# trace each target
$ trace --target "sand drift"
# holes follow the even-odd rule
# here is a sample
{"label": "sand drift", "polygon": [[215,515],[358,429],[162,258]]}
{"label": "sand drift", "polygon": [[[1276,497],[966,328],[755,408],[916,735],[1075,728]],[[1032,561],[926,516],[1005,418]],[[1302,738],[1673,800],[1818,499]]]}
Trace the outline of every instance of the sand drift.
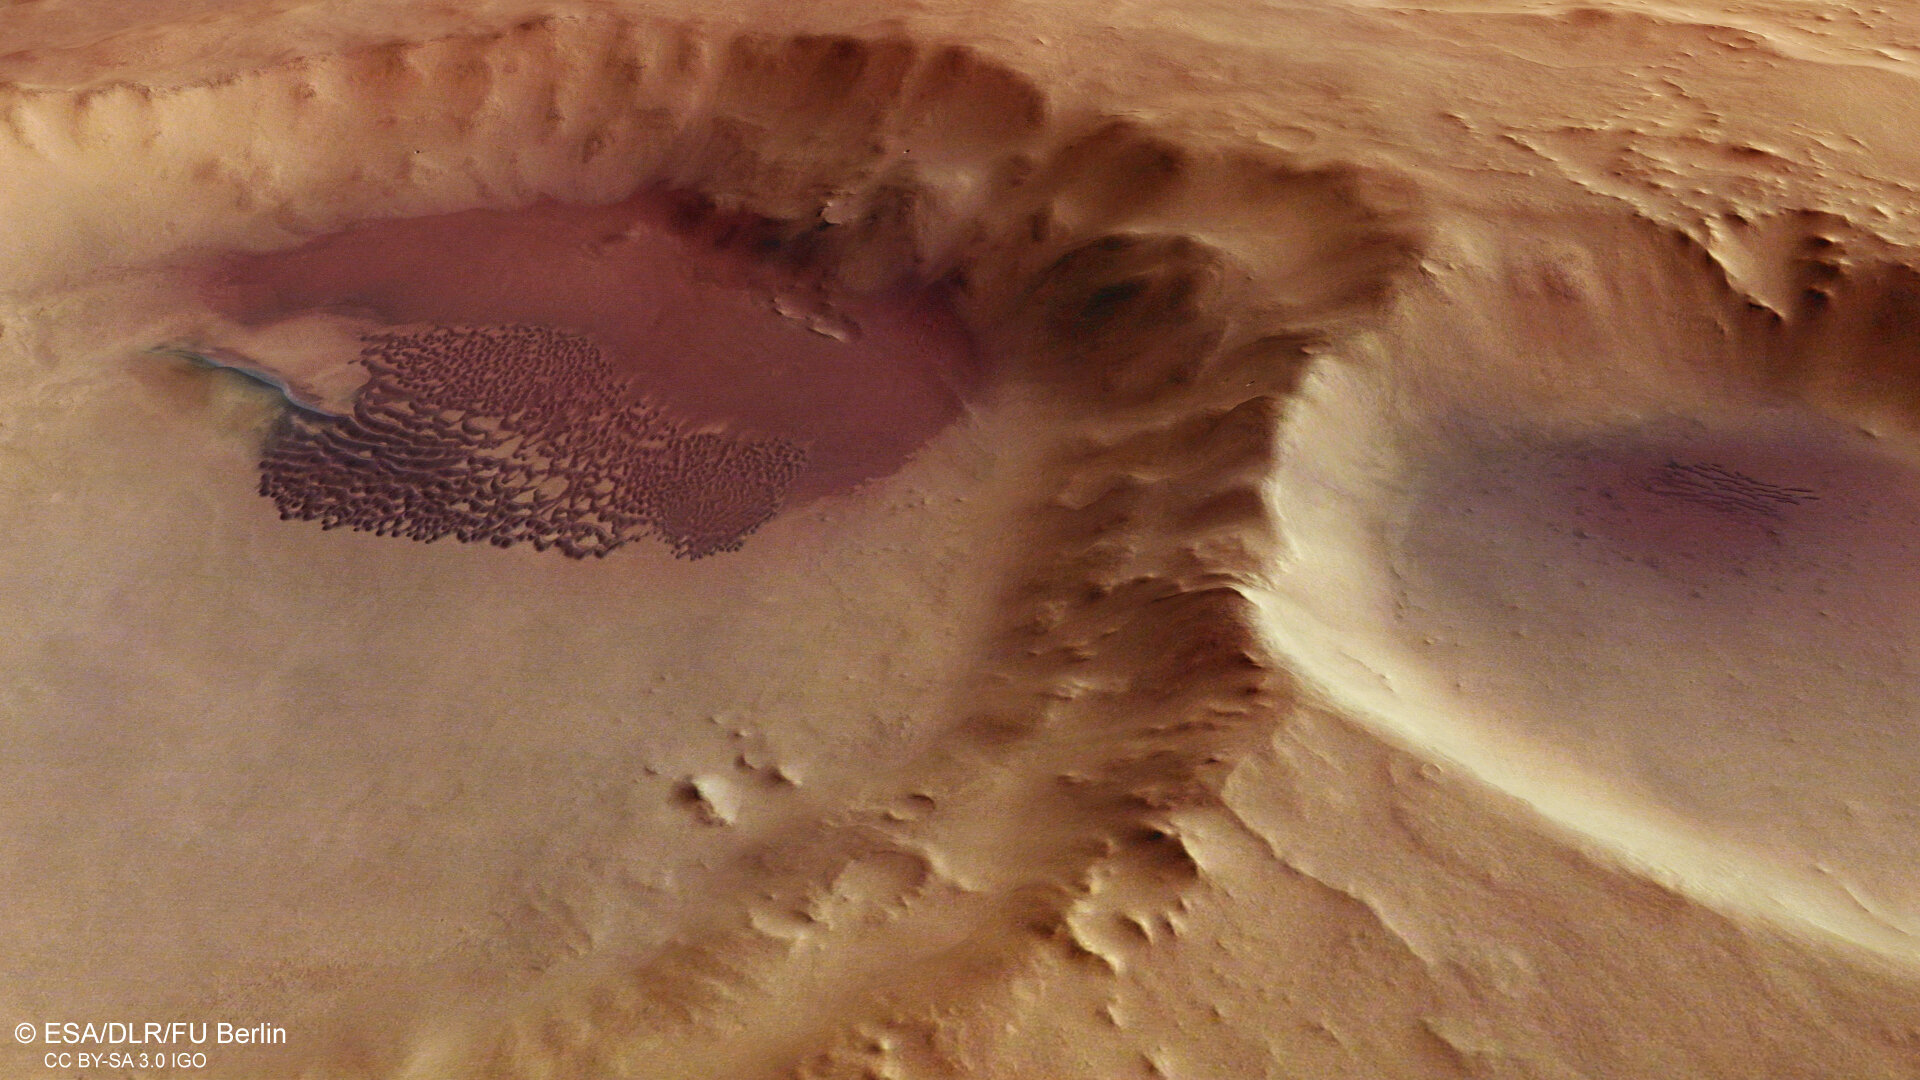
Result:
{"label": "sand drift", "polygon": [[439,328],[371,335],[354,362],[369,370],[348,417],[290,416],[268,443],[262,488],[286,516],[423,540],[454,538],[602,556],[640,535],[658,534],[678,556],[697,557],[735,549],[789,500],[843,492],[889,472],[958,414],[963,396],[981,381],[972,348],[956,320],[925,287],[900,280],[858,297],[832,295],[822,273],[805,265],[808,237],[768,222],[655,193],[620,206],[465,213],[367,226],[284,253],[226,259],[195,276],[219,313],[247,327],[320,313]]}
{"label": "sand drift", "polygon": [[[1096,863],[1142,882],[1112,898],[1161,904],[1195,876],[1148,791],[1187,786],[1236,732],[1181,721],[1192,708],[1241,712],[1269,681],[1237,583],[1257,572],[1261,475],[1308,338],[1376,298],[1410,250],[1397,186],[1231,142],[1184,145],[1096,109],[1056,107],[1030,80],[967,47],[841,36],[772,37],[601,20],[554,20],[397,48],[351,50],[131,99],[128,137],[7,143],[24,222],[40,175],[54,204],[7,255],[21,303],[11,357],[8,432],[29,433],[52,467],[21,466],[5,588],[67,581],[64,603],[17,613],[6,712],[25,778],[4,805],[24,855],[5,866],[14,970],[45,972],[34,1001],[84,975],[100,1010],[242,1001],[289,1030],[362,1032],[228,1060],[234,1074],[366,1054],[386,1072],[457,1073],[497,1053],[590,1074],[613,1045],[658,1045],[683,1075],[748,1075],[780,1066],[793,1025],[834,1031],[849,993],[910,1011],[1053,957]],[[134,229],[104,240],[118,270],[91,280],[58,213],[91,184],[110,202],[138,145],[138,166],[153,203],[210,212],[168,242]],[[609,994],[632,1007],[529,1043],[514,1016],[599,1014]],[[59,942],[83,924],[101,947],[61,960]],[[187,821],[217,823],[218,844],[186,840]],[[90,866],[143,885],[101,890]],[[214,118],[261,116],[252,134]]]}
{"label": "sand drift", "polygon": [[[1917,1062],[1920,776],[1920,459],[1911,346],[1919,286],[1885,216],[1792,187],[1852,144],[1669,133],[1668,112],[1748,94],[1759,48],[1728,28],[1588,12],[1521,17],[1342,8],[1185,13],[1016,4],[990,10],[649,18],[392,11],[363,25],[315,4],[258,23],[212,13],[174,47],[152,27],[96,39],[27,5],[45,47],[0,54],[0,501],[1,727],[16,778],[0,799],[0,1014],[239,1017],[295,1035],[214,1060],[206,1075],[463,1076],[1794,1076],[1851,1054],[1859,1076],[1909,1076]],[[1658,112],[1628,135],[1573,106]],[[1578,96],[1545,127],[1502,110]],[[1587,63],[1600,39],[1646,64]],[[1567,87],[1621,78],[1617,98]]]}
{"label": "sand drift", "polygon": [[[1272,631],[1329,693],[1371,713],[1384,731],[1472,769],[1564,826],[1684,890],[1730,907],[1904,955],[1920,925],[1912,779],[1920,770],[1913,725],[1920,705],[1920,475],[1913,436],[1885,414],[1905,401],[1896,391],[1870,406],[1857,379],[1848,401],[1800,391],[1808,370],[1847,370],[1852,354],[1751,363],[1753,357],[1793,355],[1808,334],[1709,298],[1740,331],[1678,344],[1657,284],[1646,285],[1644,329],[1617,335],[1614,356],[1586,356],[1595,369],[1621,374],[1617,392],[1568,386],[1549,398],[1534,386],[1567,376],[1587,342],[1578,319],[1517,352],[1443,374],[1442,361],[1410,360],[1395,374],[1334,361],[1308,382],[1294,415],[1290,455],[1271,490],[1292,549],[1277,579]],[[1477,282],[1495,309],[1513,300],[1496,275]],[[1448,341],[1447,315],[1424,328]]]}

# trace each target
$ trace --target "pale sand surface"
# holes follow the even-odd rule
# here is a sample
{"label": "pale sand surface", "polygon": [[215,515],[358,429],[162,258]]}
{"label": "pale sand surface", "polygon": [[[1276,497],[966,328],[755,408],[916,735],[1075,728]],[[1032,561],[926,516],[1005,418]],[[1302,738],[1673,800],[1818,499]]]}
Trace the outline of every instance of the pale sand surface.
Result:
{"label": "pale sand surface", "polygon": [[[1920,1074],[1920,752],[1910,734],[1920,696],[1920,286],[1912,118],[1920,23],[1890,7],[1767,4],[901,4],[152,3],[41,0],[0,10],[0,735],[0,1020],[273,1024],[284,1044],[195,1046],[215,1077],[1907,1077]],[[810,456],[771,516],[698,559],[647,541],[581,560],[529,545],[410,541],[283,517],[260,492],[262,455],[286,446],[289,398],[316,426],[363,414],[362,335],[430,326],[551,328],[597,346],[626,405],[664,410],[671,433],[802,447]],[[399,405],[341,436],[386,493],[475,514],[469,488],[436,487],[429,427],[485,441],[528,420]],[[45,1042],[0,1050],[0,1076],[81,1076],[43,1053],[155,1048]],[[554,498],[555,435],[489,514]]]}

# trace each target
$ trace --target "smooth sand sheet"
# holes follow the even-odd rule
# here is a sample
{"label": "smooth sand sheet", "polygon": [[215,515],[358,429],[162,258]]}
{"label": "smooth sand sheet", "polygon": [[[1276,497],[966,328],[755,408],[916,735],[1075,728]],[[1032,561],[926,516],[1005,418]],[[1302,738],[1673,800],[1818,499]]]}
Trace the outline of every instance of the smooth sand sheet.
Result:
{"label": "smooth sand sheet", "polygon": [[[14,1020],[183,1019],[284,1025],[288,1043],[211,1055],[206,1076],[781,1078],[1875,1078],[1920,1075],[1920,956],[1911,941],[1907,712],[1914,273],[1911,18],[1897,6],[1490,10],[1486,5],[961,4],[460,6],[43,0],[0,11],[0,598],[0,726],[12,777],[0,790],[0,1014]],[[600,356],[646,447],[697,437],[806,447],[808,465],[740,549],[682,561],[656,543],[573,561],[527,547],[412,543],[281,519],[256,488],[283,409],[274,388],[148,352],[160,344],[253,370],[334,419],[360,408],[362,336],[448,325]],[[367,421],[488,442],[505,419],[408,392]],[[472,512],[392,439],[364,458],[385,488]],[[44,1076],[39,1042],[0,1054],[0,1073]]]}
{"label": "smooth sand sheet", "polygon": [[[967,663],[1005,556],[1004,495],[968,506],[967,494],[1022,444],[1018,426],[987,437],[960,421],[982,374],[975,350],[936,294],[902,278],[849,294],[766,238],[766,224],[649,193],[610,207],[541,205],[373,223],[281,252],[200,260],[161,271],[192,317],[188,358],[146,347],[179,341],[124,313],[149,301],[150,281],[107,285],[91,330],[113,346],[61,345],[48,368],[12,356],[9,375],[38,466],[17,458],[3,592],[15,598],[60,581],[60,604],[17,615],[0,652],[8,676],[0,695],[19,776],[6,800],[11,969],[40,973],[15,985],[12,1010],[231,1015],[292,1026],[304,1043],[257,1051],[338,1059],[366,1043],[391,1064],[397,1031],[438,1010],[437,1024],[468,1010],[462,988],[525,982],[588,952],[655,949],[739,887],[737,859],[817,818],[951,722],[950,688]],[[260,491],[262,455],[285,447],[289,422],[326,430],[366,401],[368,340],[432,338],[427,322],[503,329],[450,334],[573,341],[558,378],[653,415],[679,440],[785,440],[806,453],[781,501],[786,520],[694,567],[647,543],[604,563],[452,543],[430,548],[280,520]],[[357,444],[367,473],[342,475],[337,492],[364,501],[373,477],[423,517],[463,492],[406,456],[462,449],[421,438],[427,422],[479,423],[493,436],[562,398],[535,382],[513,408],[449,419],[436,398],[387,403],[411,436]],[[363,978],[404,955],[408,1005],[373,1023]],[[516,382],[529,351],[506,350],[497,369],[463,368],[479,391]],[[985,575],[920,575],[902,564],[943,549]],[[558,416],[555,438],[588,445],[608,417]],[[768,740],[757,711],[778,712],[787,735]],[[259,1059],[227,1055],[220,1066],[244,1075]],[[244,379],[190,358],[253,371]],[[645,908],[651,931],[621,913]]]}
{"label": "smooth sand sheet", "polygon": [[[1408,421],[1401,452],[1369,482],[1339,477],[1342,439],[1326,439],[1324,461],[1295,466],[1292,479],[1346,487],[1319,509],[1348,515],[1345,580],[1375,615],[1314,646],[1328,684],[1369,703],[1392,729],[1462,761],[1566,823],[1726,902],[1796,916],[1882,947],[1920,929],[1912,778],[1920,773],[1920,747],[1911,726],[1920,704],[1920,477],[1911,444],[1799,409],[1753,407],[1747,411],[1617,418],[1536,428],[1462,407],[1433,422]],[[1320,379],[1321,413],[1366,406],[1360,380]],[[1306,547],[1288,577],[1325,574],[1336,564]],[[1377,415],[1366,430],[1391,433],[1391,422]]]}
{"label": "smooth sand sheet", "polygon": [[582,334],[598,344],[630,394],[657,404],[686,429],[716,428],[784,439],[804,447],[809,461],[790,491],[795,501],[846,490],[896,469],[907,455],[959,415],[964,396],[981,384],[981,368],[959,323],[925,284],[897,277],[858,294],[828,285],[824,268],[810,264],[805,235],[747,214],[719,212],[691,197],[649,192],[613,206],[587,207],[549,203],[512,211],[481,210],[369,223],[286,251],[225,257],[193,273],[216,310],[245,325],[260,325],[325,311],[387,324],[536,325]]}

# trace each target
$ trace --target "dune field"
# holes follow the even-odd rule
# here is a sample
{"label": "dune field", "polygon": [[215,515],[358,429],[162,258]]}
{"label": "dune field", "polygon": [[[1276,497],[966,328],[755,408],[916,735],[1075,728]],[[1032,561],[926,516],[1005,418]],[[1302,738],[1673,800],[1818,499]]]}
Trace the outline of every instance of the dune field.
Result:
{"label": "dune field", "polygon": [[0,413],[0,895],[0,1077],[569,1078],[1776,1080],[1920,1077],[1920,198],[1920,14],[1895,5],[1726,2],[822,3],[29,0],[0,8]]}

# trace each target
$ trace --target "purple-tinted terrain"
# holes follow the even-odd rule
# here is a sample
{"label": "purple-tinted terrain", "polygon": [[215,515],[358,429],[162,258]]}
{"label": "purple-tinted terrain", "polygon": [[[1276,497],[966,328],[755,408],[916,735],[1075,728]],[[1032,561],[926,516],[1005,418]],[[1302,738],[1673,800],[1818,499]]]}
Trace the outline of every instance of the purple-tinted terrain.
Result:
{"label": "purple-tinted terrain", "polygon": [[538,206],[370,223],[282,252],[224,256],[201,274],[202,288],[217,311],[252,325],[312,312],[351,314],[395,327],[369,337],[360,360],[370,374],[350,416],[287,416],[268,443],[261,486],[286,516],[403,537],[532,544],[578,557],[604,553],[650,533],[687,558],[733,549],[787,504],[846,491],[896,470],[914,450],[954,419],[981,375],[969,338],[934,288],[903,281],[857,293],[835,287],[804,231],[655,193],[607,207]]}

